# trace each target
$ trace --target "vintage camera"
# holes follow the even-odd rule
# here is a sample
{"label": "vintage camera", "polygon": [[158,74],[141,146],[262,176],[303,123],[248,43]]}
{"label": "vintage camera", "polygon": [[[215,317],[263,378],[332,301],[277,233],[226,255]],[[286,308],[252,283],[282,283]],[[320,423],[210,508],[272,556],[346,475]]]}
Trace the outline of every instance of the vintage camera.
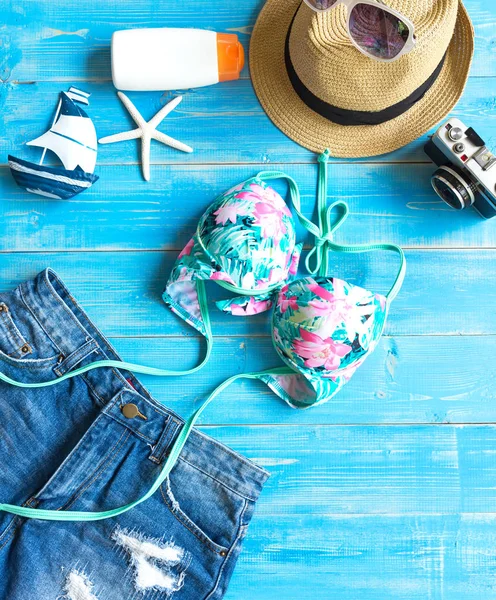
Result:
{"label": "vintage camera", "polygon": [[473,206],[481,216],[487,219],[496,216],[496,158],[473,128],[467,128],[460,120],[453,118],[440,127],[425,146],[425,152],[434,163],[439,167],[432,176],[431,183],[438,196],[453,208],[460,210]]}

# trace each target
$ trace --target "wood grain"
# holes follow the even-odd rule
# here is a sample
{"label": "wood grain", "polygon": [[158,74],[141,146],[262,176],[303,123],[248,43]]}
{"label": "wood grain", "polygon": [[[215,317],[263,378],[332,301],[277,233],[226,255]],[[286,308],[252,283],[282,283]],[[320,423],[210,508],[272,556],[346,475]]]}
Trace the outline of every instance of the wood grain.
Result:
{"label": "wood grain", "polygon": [[[194,335],[195,330],[185,324],[167,309],[160,298],[177,253],[172,252],[64,252],[60,253],[16,253],[1,255],[3,267],[0,273],[0,289],[8,289],[49,266],[56,270],[95,321],[104,324],[107,335],[116,336]],[[496,320],[494,316],[495,279],[488,276],[494,264],[496,253],[492,250],[451,250],[407,250],[408,274],[401,293],[392,305],[391,314],[386,329],[387,335],[487,335],[496,333]],[[393,283],[398,267],[397,258],[384,252],[371,255],[333,255],[329,272],[350,282],[369,288],[375,292],[385,293]],[[214,335],[253,336],[268,335],[268,314],[261,314],[246,318],[225,315],[210,304]],[[207,295],[212,302],[230,295],[214,283],[209,283]]]}
{"label": "wood grain", "polygon": [[260,505],[259,514],[272,518],[283,515],[294,519],[309,514],[319,517],[328,515],[404,515],[477,513],[492,512],[496,502],[496,489],[494,485],[494,457],[496,445],[496,427],[488,425],[452,425],[340,426],[325,426],[317,424],[293,426],[255,426],[233,427],[213,426],[205,428],[208,433],[266,468],[272,474],[264,489],[266,500]]}
{"label": "wood grain", "polygon": [[371,515],[277,516],[257,513],[250,528],[245,550],[241,555],[227,598],[231,600],[259,597],[275,600],[286,598],[306,600],[427,600],[477,600],[494,597],[493,581],[494,577],[496,518],[494,514],[444,514],[420,513],[412,516],[398,515]]}
{"label": "wood grain", "polygon": [[[423,152],[425,137],[392,154],[367,160],[331,160],[329,197],[346,199],[352,216],[336,238],[349,243],[392,241],[407,248],[408,270],[404,288],[392,307],[386,332],[377,349],[339,394],[321,407],[303,412],[290,409],[261,383],[238,381],[210,405],[200,425],[204,431],[264,466],[273,474],[262,495],[226,600],[495,600],[496,412],[494,370],[496,347],[496,223],[483,221],[474,212],[454,213],[437,200],[428,183],[434,167]],[[131,123],[111,84],[109,43],[113,30],[143,26],[193,26],[238,33],[245,49],[262,0],[232,1],[121,0],[112,3],[69,0],[4,0],[0,7],[0,295],[48,266],[55,268],[94,321],[100,325],[123,357],[144,364],[182,369],[195,365],[204,350],[204,341],[167,310],[159,297],[177,253],[186,244],[203,210],[220,192],[263,169],[284,169],[301,185],[303,211],[309,216],[315,211],[316,156],[287,139],[263,113],[250,82],[248,64],[238,81],[184,92],[184,102],[161,124],[161,130],[193,146],[196,152],[187,156],[155,143],[152,148],[152,182],[146,185],[140,177],[138,144],[131,142],[99,148],[97,171],[101,179],[88,191],[69,202],[55,202],[28,195],[14,185],[7,167],[7,153],[35,160],[38,152],[23,145],[42,132],[50,121],[59,91],[74,83],[91,93],[89,112],[100,137],[126,129]],[[142,378],[155,397],[186,417],[227,376],[282,364],[271,343],[268,314],[244,319],[222,315],[211,303],[223,295],[217,285],[208,285],[215,340],[211,363],[192,377]],[[475,129],[496,149],[496,12],[493,0],[465,0],[477,33],[475,60],[465,94],[453,113]],[[331,273],[379,291],[386,291],[395,276],[396,258],[380,253],[372,256],[332,257]],[[147,119],[177,92],[130,94]],[[298,235],[308,245],[313,241],[299,228]]]}
{"label": "wood grain", "polygon": [[[243,80],[187,91],[180,106],[168,116],[158,129],[194,147],[194,152],[188,155],[156,143],[152,145],[151,164],[186,163],[288,163],[315,162],[315,155],[292,142],[272,124],[261,108],[250,81]],[[6,154],[14,152],[17,156],[22,149],[25,157],[39,156],[39,150],[21,147],[25,142],[42,133],[51,121],[59,92],[75,82],[69,79],[65,82],[43,82],[24,85],[8,83],[0,87],[0,110],[4,114],[0,124],[0,164],[6,164]],[[453,113],[480,132],[492,146],[496,148],[496,120],[494,114],[494,97],[496,93],[496,77],[484,78],[471,78],[466,91]],[[80,86],[91,95],[88,112],[93,119],[99,138],[132,128],[132,122],[110,82],[91,82]],[[136,140],[99,147],[98,164],[138,164],[139,150]],[[422,150],[428,136],[424,136],[415,142],[391,154],[364,160],[358,162],[430,162]],[[150,118],[178,92],[135,92],[129,94],[146,120]],[[139,169],[136,165],[134,172],[138,180]],[[152,178],[157,170],[152,169]]]}
{"label": "wood grain", "polygon": [[[246,0],[242,3],[231,0],[217,0],[208,4],[203,0],[191,0],[188,5],[162,0],[140,0],[139,4],[130,0],[119,0],[118,4],[96,3],[87,0],[77,3],[58,0],[42,3],[31,0],[12,0],[6,3],[2,16],[5,25],[0,32],[0,76],[2,80],[34,81],[45,80],[68,81],[111,80],[109,44],[113,30],[140,27],[195,27],[237,33],[248,51],[249,37],[258,13],[264,4],[263,0]],[[493,50],[496,33],[496,21],[492,0],[465,0],[465,4],[474,23],[476,34],[476,58],[472,74],[479,76],[494,76],[496,69],[496,61]],[[249,76],[246,69],[242,76]]]}
{"label": "wood grain", "polygon": [[[1,207],[0,247],[2,251],[131,250],[182,250],[195,230],[199,217],[219,193],[267,168],[263,163],[251,165],[166,165],[153,168],[151,183],[145,183],[137,166],[101,166],[98,170],[101,179],[88,191],[67,202],[49,202],[36,195],[28,195],[15,184],[7,168],[0,168],[0,197],[4,198]],[[451,209],[434,194],[429,181],[435,167],[430,165],[387,165],[341,164],[329,166],[329,202],[339,197],[348,203],[351,214],[346,224],[336,236],[336,240],[351,243],[380,242],[389,241],[408,247],[450,248],[496,247],[496,229],[491,221],[485,221],[474,211],[457,212]],[[314,214],[317,165],[271,164],[270,168],[284,170],[298,182],[301,192],[303,213],[309,217]],[[313,238],[299,225],[297,229],[298,240],[311,244]],[[282,195],[287,196],[285,183],[273,182],[274,186]]]}

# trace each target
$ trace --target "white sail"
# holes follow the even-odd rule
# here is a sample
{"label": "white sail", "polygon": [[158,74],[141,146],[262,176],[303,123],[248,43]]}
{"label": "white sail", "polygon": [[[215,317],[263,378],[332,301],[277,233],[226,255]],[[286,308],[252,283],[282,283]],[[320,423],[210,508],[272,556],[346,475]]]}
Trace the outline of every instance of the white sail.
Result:
{"label": "white sail", "polygon": [[61,136],[54,132],[49,131],[38,138],[26,143],[29,145],[49,149],[57,155],[67,170],[74,170],[78,165],[86,172],[93,173],[96,164],[97,152],[65,137]]}
{"label": "white sail", "polygon": [[79,116],[60,115],[57,121],[48,132],[26,144],[49,149],[57,155],[66,169],[71,170],[79,166],[88,173],[93,173],[96,163],[97,154],[96,149],[97,141],[95,128],[91,119]]}
{"label": "white sail", "polygon": [[55,124],[51,127],[51,131],[61,134],[74,140],[91,149],[96,150],[97,146],[97,138],[95,128],[91,120],[92,119],[76,116],[60,115]]}

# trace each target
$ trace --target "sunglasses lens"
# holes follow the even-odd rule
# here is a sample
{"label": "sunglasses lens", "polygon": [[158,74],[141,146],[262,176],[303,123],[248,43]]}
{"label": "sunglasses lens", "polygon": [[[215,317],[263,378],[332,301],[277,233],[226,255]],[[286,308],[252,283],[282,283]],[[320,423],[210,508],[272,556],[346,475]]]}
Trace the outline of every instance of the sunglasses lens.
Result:
{"label": "sunglasses lens", "polygon": [[370,55],[377,58],[391,60],[398,56],[405,46],[408,40],[410,32],[408,26],[399,18],[391,13],[386,9],[368,4],[357,4],[352,11],[350,17],[350,32],[357,45]]}
{"label": "sunglasses lens", "polygon": [[320,12],[321,11],[325,11],[332,7],[337,1],[338,0],[305,0],[308,5],[315,10]]}

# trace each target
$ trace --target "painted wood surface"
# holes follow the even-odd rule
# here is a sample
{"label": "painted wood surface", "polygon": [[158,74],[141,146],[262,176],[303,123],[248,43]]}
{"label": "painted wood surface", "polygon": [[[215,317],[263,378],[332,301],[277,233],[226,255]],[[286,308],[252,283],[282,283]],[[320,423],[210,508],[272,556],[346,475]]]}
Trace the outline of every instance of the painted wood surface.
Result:
{"label": "painted wood surface", "polygon": [[[403,149],[371,161],[332,160],[329,195],[347,200],[352,214],[336,239],[352,243],[393,241],[406,247],[409,271],[403,291],[393,306],[385,336],[376,351],[339,395],[320,408],[302,412],[290,409],[261,384],[240,380],[210,406],[202,421],[202,429],[264,466],[273,474],[262,497],[228,594],[228,600],[463,600],[496,599],[496,426],[495,357],[496,353],[496,223],[482,221],[475,213],[456,213],[446,208],[429,189],[433,167],[422,150],[426,136]],[[159,297],[174,259],[190,237],[203,210],[217,194],[261,169],[284,169],[300,183],[304,214],[313,214],[316,179],[315,156],[288,140],[265,116],[255,96],[246,66],[239,81],[185,92],[181,105],[160,128],[196,148],[190,157],[153,143],[151,184],[141,181],[138,146],[132,142],[100,148],[97,171],[101,179],[91,190],[69,202],[52,202],[24,194],[12,181],[6,165],[7,153],[34,158],[38,152],[22,145],[41,133],[50,120],[58,92],[74,83],[91,93],[89,112],[101,137],[124,129],[130,122],[110,82],[109,43],[113,30],[141,26],[193,26],[238,33],[245,49],[262,0],[232,1],[120,0],[116,3],[63,0],[0,0],[0,293],[51,265],[125,358],[156,366],[188,368],[201,358],[205,343],[166,309]],[[154,395],[180,413],[189,414],[219,382],[231,375],[281,364],[271,342],[268,314],[243,320],[220,314],[211,303],[223,295],[216,286],[209,286],[215,342],[210,365],[191,377],[143,378]],[[476,31],[476,56],[467,89],[454,114],[476,128],[496,148],[496,10],[493,0],[466,0]],[[359,257],[332,256],[332,273],[384,292],[395,277],[395,258],[379,254]],[[145,117],[150,117],[176,93],[130,94]],[[308,245],[313,241],[299,228],[299,237]]]}
{"label": "painted wood surface", "polygon": [[[101,180],[86,192],[60,206],[33,195],[29,196],[15,184],[7,168],[0,168],[0,195],[4,198],[0,234],[0,251],[117,250],[182,250],[194,232],[199,218],[208,205],[219,193],[265,169],[283,169],[298,181],[301,192],[303,213],[311,218],[315,207],[316,165],[256,164],[250,165],[169,165],[152,168],[152,181],[148,184],[143,181],[138,166],[104,166],[98,168]],[[386,239],[410,248],[453,248],[496,247],[496,229],[491,221],[484,221],[474,212],[455,212],[433,194],[429,180],[434,170],[431,165],[373,165],[347,163],[329,166],[329,198],[342,198],[349,204],[351,214],[346,224],[337,235],[336,240],[352,243],[380,242]],[[297,222],[298,239],[310,244],[313,240]],[[275,182],[274,186],[284,195],[286,191],[286,184]]]}
{"label": "painted wood surface", "polygon": [[495,427],[463,426],[430,426],[366,427],[280,427],[275,435],[273,429],[259,428],[240,438],[235,428],[212,428],[209,432],[269,468],[273,474],[267,485],[266,502],[261,505],[231,590],[231,598],[278,597],[313,599],[405,599],[446,598],[452,600],[474,600],[493,597],[496,529],[494,478]]}
{"label": "painted wood surface", "polygon": [[[156,143],[152,144],[152,164],[175,163],[266,163],[279,162],[288,163],[315,162],[314,154],[295,144],[288,144],[286,136],[273,126],[263,111],[248,79],[183,92],[184,98],[180,106],[170,115],[159,129],[193,147],[194,153],[186,156]],[[18,151],[20,145],[45,128],[50,121],[59,91],[70,85],[73,78],[62,82],[6,82],[0,95],[0,107],[5,115],[0,131],[0,149],[3,155],[12,150]],[[466,93],[456,109],[456,116],[468,122],[484,134],[488,142],[496,146],[496,120],[494,114],[494,100],[496,81],[493,77],[472,77],[469,82]],[[119,132],[133,123],[117,96],[111,82],[78,82],[91,96],[88,112],[94,120],[99,137]],[[139,151],[135,142],[99,147],[98,164],[136,164],[139,159]],[[130,93],[129,96],[136,104],[145,119],[149,119],[178,92]],[[422,150],[427,139],[427,135],[395,153],[374,158],[372,162],[430,162]]]}
{"label": "painted wood surface", "polygon": [[[73,80],[100,80],[107,81],[111,80],[109,41],[114,30],[138,27],[195,27],[237,33],[248,50],[249,37],[257,15],[265,2],[258,0],[246,0],[242,2],[223,0],[207,3],[203,0],[192,0],[186,5],[170,1],[140,0],[139,4],[126,0],[113,4],[87,2],[83,4],[58,0],[42,3],[37,0],[4,0],[2,19],[5,26],[2,31],[4,41],[5,55],[0,73],[3,81]],[[476,56],[473,75],[494,77],[496,62],[494,55],[494,36],[496,32],[496,20],[492,0],[465,0],[465,4],[473,21],[476,31]],[[248,67],[243,75],[248,78]]]}
{"label": "painted wood surface", "polygon": [[[161,299],[161,294],[178,253],[170,252],[114,252],[8,253],[1,256],[3,266],[0,276],[0,284],[4,289],[11,287],[49,266],[56,270],[95,320],[105,323],[107,335],[141,336],[179,335],[192,336],[195,330],[170,313]],[[487,335],[496,333],[496,320],[494,314],[494,300],[496,292],[496,280],[490,276],[496,257],[495,250],[429,250],[407,250],[408,275],[386,327],[386,333],[393,335]],[[334,275],[365,286],[375,292],[386,293],[393,283],[398,267],[397,257],[382,252],[366,256],[333,255],[329,271]],[[244,318],[226,315],[213,306],[213,301],[228,297],[229,293],[214,283],[208,283],[208,295],[214,335],[261,335],[269,333],[269,318],[267,313]]]}
{"label": "painted wood surface", "polygon": [[252,528],[232,583],[229,597],[233,599],[262,597],[313,600],[328,600],[336,598],[343,600],[423,600],[427,599],[474,600],[494,597],[494,554],[496,521],[493,514],[460,514],[372,515],[363,513],[347,516],[328,515],[320,517],[298,516],[259,516]]}

